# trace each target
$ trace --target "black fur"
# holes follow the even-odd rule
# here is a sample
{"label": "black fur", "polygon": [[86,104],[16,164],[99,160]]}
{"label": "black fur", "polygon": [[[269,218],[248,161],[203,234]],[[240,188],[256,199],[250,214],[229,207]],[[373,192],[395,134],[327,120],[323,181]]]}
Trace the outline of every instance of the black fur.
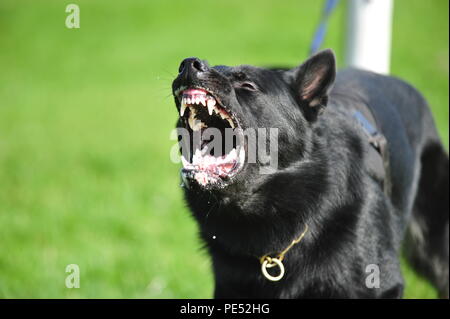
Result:
{"label": "black fur", "polygon": [[[199,226],[201,235],[212,258],[215,282],[214,297],[276,298],[402,298],[404,284],[399,265],[399,256],[404,236],[410,245],[405,250],[416,268],[437,287],[442,297],[448,297],[449,208],[448,199],[449,172],[448,157],[440,142],[431,113],[424,99],[413,87],[398,79],[360,70],[350,69],[336,73],[333,52],[327,50],[316,54],[299,67],[289,70],[275,70],[246,66],[228,67],[222,66],[210,67],[203,61],[193,58],[185,60],[173,85],[174,91],[182,86],[199,86],[211,88],[238,119],[243,128],[275,127],[279,129],[279,169],[270,175],[259,174],[260,163],[246,165],[238,175],[224,187],[205,188],[193,182],[185,190],[185,198]],[[371,148],[363,131],[350,116],[350,110],[358,105],[370,108],[378,127],[387,140],[390,170],[387,181],[378,181],[369,164]],[[280,252],[299,236],[307,223],[309,229],[304,239],[287,253],[283,262],[286,269],[285,277],[279,282],[270,282],[261,275],[259,258],[265,254]],[[380,270],[380,288],[367,288],[365,282],[368,275],[365,268],[370,264],[377,264]],[[254,90],[244,86],[246,82],[252,83]],[[383,187],[384,182],[389,186],[387,192]]]}

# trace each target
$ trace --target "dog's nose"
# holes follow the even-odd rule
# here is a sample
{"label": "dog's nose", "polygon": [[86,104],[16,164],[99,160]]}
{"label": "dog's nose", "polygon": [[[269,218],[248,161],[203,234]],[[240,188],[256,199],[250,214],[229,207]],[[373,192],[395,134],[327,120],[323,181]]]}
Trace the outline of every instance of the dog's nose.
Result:
{"label": "dog's nose", "polygon": [[195,57],[190,57],[192,58],[187,58],[182,61],[180,65],[179,70],[180,75],[185,76],[191,76],[200,72],[204,72],[208,70],[209,68],[206,62],[203,61]]}

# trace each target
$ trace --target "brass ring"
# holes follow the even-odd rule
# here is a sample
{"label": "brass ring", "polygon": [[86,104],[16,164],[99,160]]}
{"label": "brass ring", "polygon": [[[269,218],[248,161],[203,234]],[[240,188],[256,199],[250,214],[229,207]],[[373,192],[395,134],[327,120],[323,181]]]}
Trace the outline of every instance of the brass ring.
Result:
{"label": "brass ring", "polygon": [[[271,257],[266,255],[266,256],[261,257],[260,261],[262,265],[265,262],[263,261],[267,261],[266,268],[271,268],[276,266],[279,264],[277,264],[274,262],[273,262]],[[281,259],[280,260],[281,262]]]}
{"label": "brass ring", "polygon": [[[278,281],[282,279],[284,275],[285,271],[284,266],[281,261],[277,258],[271,258],[271,264],[266,258],[262,264],[261,270],[263,274],[268,280],[273,281]],[[276,265],[280,268],[280,272],[278,276],[274,276],[270,275],[267,271],[267,268],[270,268],[275,266]]]}

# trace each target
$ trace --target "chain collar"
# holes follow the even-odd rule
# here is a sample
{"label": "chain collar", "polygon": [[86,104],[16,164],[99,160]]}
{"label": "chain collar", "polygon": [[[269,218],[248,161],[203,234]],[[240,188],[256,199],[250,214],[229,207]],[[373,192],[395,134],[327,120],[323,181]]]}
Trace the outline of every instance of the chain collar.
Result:
{"label": "chain collar", "polygon": [[[299,243],[304,237],[308,230],[308,226],[305,224],[305,229],[299,237],[291,242],[291,244],[287,247],[275,257],[271,257],[268,255],[260,256],[261,270],[266,279],[273,281],[278,281],[282,279],[285,273],[285,269],[282,262],[286,253],[295,245]],[[277,276],[273,276],[268,273],[267,269],[277,266],[281,269]]]}

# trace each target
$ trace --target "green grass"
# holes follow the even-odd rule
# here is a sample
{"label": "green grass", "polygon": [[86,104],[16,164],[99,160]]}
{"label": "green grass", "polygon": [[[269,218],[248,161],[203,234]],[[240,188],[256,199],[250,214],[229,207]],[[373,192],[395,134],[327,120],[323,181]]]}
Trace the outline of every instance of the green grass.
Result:
{"label": "green grass", "polygon": [[[101,1],[83,0],[75,1],[81,8],[81,29],[69,30],[65,26],[65,1],[30,1],[2,0],[0,4],[0,298],[208,298],[212,296],[212,277],[208,258],[197,238],[197,228],[184,205],[179,186],[178,165],[170,162],[169,153],[173,143],[168,136],[177,116],[170,93],[170,85],[181,59],[188,56],[206,58],[213,64],[296,65],[306,58],[313,31],[320,15],[321,1],[236,1]],[[448,1],[396,0],[393,40],[392,73],[409,81],[421,90],[431,104],[442,137],[448,147]],[[335,49],[340,66],[343,62],[345,9],[342,2],[331,20],[325,46]],[[436,292],[405,265],[406,298],[435,298]],[[80,265],[81,289],[65,289],[65,266],[72,263]]]}

